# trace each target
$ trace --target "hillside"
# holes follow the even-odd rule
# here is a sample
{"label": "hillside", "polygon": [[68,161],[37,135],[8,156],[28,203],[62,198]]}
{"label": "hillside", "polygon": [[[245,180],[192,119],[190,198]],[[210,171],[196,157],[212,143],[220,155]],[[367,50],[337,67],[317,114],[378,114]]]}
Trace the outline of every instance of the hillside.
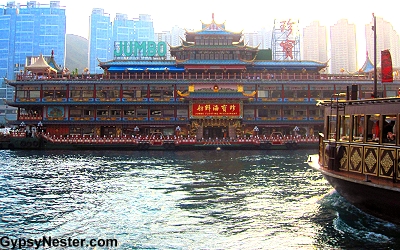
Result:
{"label": "hillside", "polygon": [[75,35],[71,34],[67,34],[66,37],[66,64],[65,66],[71,71],[72,71],[77,68],[79,72],[83,72],[84,69],[88,67],[88,41],[87,39],[80,36]]}

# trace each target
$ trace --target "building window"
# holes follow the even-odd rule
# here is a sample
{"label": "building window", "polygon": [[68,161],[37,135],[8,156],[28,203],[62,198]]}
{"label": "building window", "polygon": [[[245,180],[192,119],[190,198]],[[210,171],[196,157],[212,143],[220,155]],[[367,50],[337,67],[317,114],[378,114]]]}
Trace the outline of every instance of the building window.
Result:
{"label": "building window", "polygon": [[268,117],[268,110],[266,109],[258,109],[258,117]]}
{"label": "building window", "polygon": [[140,117],[147,117],[148,115],[148,110],[146,109],[138,109],[137,112],[137,116]]}

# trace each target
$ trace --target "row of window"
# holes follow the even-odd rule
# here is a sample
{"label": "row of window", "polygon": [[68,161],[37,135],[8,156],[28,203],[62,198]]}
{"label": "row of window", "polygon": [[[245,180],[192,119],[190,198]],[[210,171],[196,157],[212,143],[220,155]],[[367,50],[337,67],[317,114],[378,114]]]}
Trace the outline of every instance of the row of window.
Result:
{"label": "row of window", "polygon": [[[95,91],[94,86],[71,87],[68,92],[66,86],[58,86],[54,87],[46,86],[42,86],[43,94],[42,98],[66,98],[67,96],[71,98],[134,98],[173,98],[177,97],[173,86],[149,86],[145,85],[133,86],[108,86],[97,86]],[[304,98],[325,99],[330,99],[334,93],[341,92],[346,92],[346,90],[338,87],[330,86],[321,87],[315,86],[301,85],[292,86],[288,85],[285,86],[281,85],[248,85],[244,86],[245,93],[251,93],[257,90],[257,97],[262,98],[294,98],[300,99]],[[40,86],[33,86],[28,88],[21,87],[17,87],[16,94],[16,98],[41,98]],[[359,99],[370,98],[373,86],[361,86],[359,89]],[[397,96],[398,87],[387,85],[383,96]],[[189,88],[186,86],[179,86],[179,90],[183,92]]]}
{"label": "row of window", "polygon": [[[100,106],[96,107],[90,106],[71,106],[69,110],[70,117],[94,117],[95,115],[98,117],[111,117],[115,116],[119,118],[122,114],[125,117],[148,117],[146,116],[155,117],[159,116],[162,117],[175,117],[175,109],[170,109],[154,107],[147,108],[132,106],[121,107],[115,106]],[[243,114],[244,118],[257,117],[263,118],[272,117],[290,116],[303,117],[309,116],[316,117],[323,117],[323,111],[314,107],[293,107],[285,106],[281,109],[273,108],[264,109],[266,108],[244,108]],[[20,114],[22,115],[41,116],[42,112],[42,108],[38,107],[33,107],[30,109],[20,109]],[[184,109],[176,109],[176,117],[188,117],[188,109]]]}
{"label": "row of window", "polygon": [[[329,139],[336,139],[347,142],[360,142],[383,143],[397,143],[396,134],[398,130],[398,114],[372,114],[370,115],[340,115],[338,120],[336,120],[336,116],[329,116],[329,124],[328,129],[329,135]],[[336,133],[338,133],[338,138],[336,138]],[[336,128],[336,127],[338,127],[338,132]]]}

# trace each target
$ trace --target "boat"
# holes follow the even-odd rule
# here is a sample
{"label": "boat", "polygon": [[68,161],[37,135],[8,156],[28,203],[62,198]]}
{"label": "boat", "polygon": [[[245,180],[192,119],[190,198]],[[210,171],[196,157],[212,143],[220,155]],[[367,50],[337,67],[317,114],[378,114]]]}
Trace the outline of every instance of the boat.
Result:
{"label": "boat", "polygon": [[[396,97],[378,97],[375,78],[375,88],[370,99],[359,99],[359,90],[357,85],[348,86],[346,93],[336,93],[332,95],[330,100],[319,101],[317,105],[323,107],[325,116],[323,132],[319,134],[319,151],[318,155],[309,156],[308,163],[313,169],[318,170],[342,197],[361,210],[376,217],[400,225],[400,143],[398,134],[400,130],[399,122],[400,108],[400,87]],[[382,81],[384,81],[384,75],[382,70]],[[391,71],[387,76],[391,78]],[[376,74],[376,62],[375,64],[375,76]]]}
{"label": "boat", "polygon": [[295,149],[303,149],[316,148],[318,141],[318,137],[307,137],[281,136],[277,137],[276,134],[268,136],[255,136],[231,138],[222,138],[196,139],[196,137],[191,137],[163,135],[162,133],[153,133],[149,135],[138,135],[115,137],[105,137],[85,135],[75,135],[57,136],[46,133],[38,132],[33,136],[21,131],[12,131],[3,144],[3,148],[29,150],[40,150],[44,149],[51,150],[148,150],[169,150],[218,149],[253,149],[266,150]]}
{"label": "boat", "polygon": [[[8,85],[15,88],[13,100],[8,100],[7,105],[16,109],[16,120],[7,124],[14,129],[10,134],[8,149],[80,149],[100,150],[104,149],[139,150],[206,149],[274,149],[318,148],[318,132],[323,130],[323,113],[314,105],[317,99],[328,97],[336,91],[344,89],[347,82],[357,82],[363,92],[359,95],[365,95],[371,87],[370,75],[325,74],[327,62],[292,60],[290,50],[285,50],[286,60],[277,60],[270,49],[261,49],[246,44],[242,32],[227,31],[224,23],[217,23],[213,16],[210,23],[202,23],[201,30],[187,31],[180,45],[172,46],[162,41],[156,43],[152,41],[115,41],[114,46],[114,59],[107,61],[99,61],[100,73],[85,71],[81,73],[56,67],[53,50],[50,56],[43,55],[28,61],[23,72],[17,72],[14,80],[4,79]],[[385,84],[384,92],[392,92],[398,83]],[[288,40],[292,30],[287,27],[281,37]],[[170,58],[166,55],[169,50]]]}

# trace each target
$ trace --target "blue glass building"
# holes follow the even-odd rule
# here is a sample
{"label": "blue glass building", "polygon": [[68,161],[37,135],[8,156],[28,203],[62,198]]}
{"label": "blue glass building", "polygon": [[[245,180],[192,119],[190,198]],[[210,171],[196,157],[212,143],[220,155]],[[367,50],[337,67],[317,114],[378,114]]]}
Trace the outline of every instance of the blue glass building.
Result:
{"label": "blue glass building", "polygon": [[0,7],[0,91],[0,99],[6,98],[11,100],[13,89],[6,86],[3,82],[3,77],[11,80],[15,79],[16,73],[23,71],[25,66],[30,63],[27,58],[40,55],[49,56],[54,50],[54,58],[58,63],[65,64],[65,45],[66,21],[65,8],[60,6],[60,1],[52,1],[48,4],[41,4],[35,1],[28,1],[25,6],[12,1]]}
{"label": "blue glass building", "polygon": [[108,61],[114,59],[114,41],[155,41],[153,22],[150,15],[140,14],[138,19],[129,19],[128,15],[117,13],[112,24],[110,21],[110,15],[104,12],[104,9],[92,9],[92,15],[90,16],[89,55],[89,71],[92,73],[102,73],[103,69],[98,66],[100,61]]}
{"label": "blue glass building", "polygon": [[90,17],[89,45],[89,72],[94,73],[102,73],[103,71],[98,65],[98,60],[103,61],[111,60],[110,59],[112,55],[111,46],[110,40],[112,35],[112,29],[110,21],[110,15],[104,12],[104,10],[99,8],[94,8]]}

